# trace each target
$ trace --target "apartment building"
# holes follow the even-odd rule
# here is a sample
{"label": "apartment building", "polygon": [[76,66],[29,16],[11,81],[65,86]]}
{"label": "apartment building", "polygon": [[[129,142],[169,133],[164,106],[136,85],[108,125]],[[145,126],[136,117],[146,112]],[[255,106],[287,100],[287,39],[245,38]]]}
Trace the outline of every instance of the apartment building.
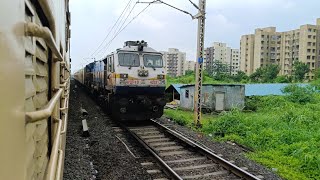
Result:
{"label": "apartment building", "polygon": [[196,69],[194,68],[196,68],[195,64],[196,66],[196,62],[194,61],[185,61],[184,72],[189,71],[194,71],[194,73]]}
{"label": "apartment building", "polygon": [[305,63],[310,67],[310,72],[306,76],[306,78],[314,79],[312,71],[320,67],[320,18],[318,18],[316,25],[301,25],[299,29],[282,32],[277,32],[275,27],[260,28],[256,29],[254,34],[244,35],[241,37],[240,44],[240,52],[241,56],[240,61],[240,70],[245,72],[248,75],[252,74],[257,68],[265,66],[269,64],[275,64],[279,65],[281,69],[279,75],[292,75],[294,62],[299,61]]}
{"label": "apartment building", "polygon": [[180,52],[179,49],[173,48],[169,48],[168,51],[161,51],[162,55],[163,53],[163,58],[166,63],[166,71],[168,76],[174,77],[181,76],[185,74],[184,67],[185,67],[186,53],[184,52]]}
{"label": "apartment building", "polygon": [[255,36],[253,35],[244,35],[241,37],[240,44],[240,70],[244,72],[248,75],[252,74],[254,71],[253,63],[254,55],[254,47],[255,39],[254,41]]}
{"label": "apartment building", "polygon": [[232,49],[228,47],[226,43],[216,42],[214,42],[212,47],[209,47],[205,49],[206,64],[206,69],[208,70],[209,74],[214,74],[215,68],[217,68],[217,63],[221,63],[228,67],[223,71],[228,74],[236,74],[239,69],[240,63],[235,61],[240,58],[239,50],[237,49]]}
{"label": "apartment building", "polygon": [[213,68],[214,66],[214,60],[213,62],[214,56],[214,47],[209,47],[205,49],[204,52],[204,56],[203,54],[204,60],[203,65],[203,69],[207,69],[208,70]]}
{"label": "apartment building", "polygon": [[229,47],[227,47],[226,43],[214,42],[213,46],[214,50],[213,59],[215,61],[219,61],[226,64],[229,64],[231,59],[231,48]]}
{"label": "apartment building", "polygon": [[237,71],[240,71],[240,53],[239,49],[231,49],[231,60],[230,64],[231,70],[231,75],[235,75],[239,72]]}

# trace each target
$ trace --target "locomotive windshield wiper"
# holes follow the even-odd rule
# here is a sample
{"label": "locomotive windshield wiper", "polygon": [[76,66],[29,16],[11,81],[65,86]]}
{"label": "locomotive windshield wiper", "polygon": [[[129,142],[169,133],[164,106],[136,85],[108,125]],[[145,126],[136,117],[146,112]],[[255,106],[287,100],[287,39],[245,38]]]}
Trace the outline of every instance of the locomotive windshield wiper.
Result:
{"label": "locomotive windshield wiper", "polygon": [[156,69],[152,64],[151,67],[154,69],[152,70],[156,70]]}
{"label": "locomotive windshield wiper", "polygon": [[129,68],[130,70],[135,63],[135,58],[130,66],[129,64]]}

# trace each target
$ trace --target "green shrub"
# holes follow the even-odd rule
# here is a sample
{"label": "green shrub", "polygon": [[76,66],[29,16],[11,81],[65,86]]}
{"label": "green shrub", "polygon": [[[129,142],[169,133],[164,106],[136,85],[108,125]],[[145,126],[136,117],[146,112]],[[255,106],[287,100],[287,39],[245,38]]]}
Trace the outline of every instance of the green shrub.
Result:
{"label": "green shrub", "polygon": [[287,86],[282,89],[282,92],[286,94],[289,101],[296,103],[305,104],[309,102],[312,102],[314,98],[314,89],[311,87],[310,86],[302,87],[295,84],[292,84]]}
{"label": "green shrub", "polygon": [[245,105],[244,110],[247,110],[256,111],[258,107],[261,100],[258,96],[249,96],[251,97],[246,97],[245,100]]}
{"label": "green shrub", "polygon": [[277,78],[276,76],[275,82],[278,83],[290,83],[290,79],[286,76],[278,76]]}
{"label": "green shrub", "polygon": [[181,125],[185,126],[183,125],[188,125],[192,124],[192,114],[189,114],[191,113],[185,111],[177,110],[166,109],[165,111],[165,115],[177,123],[177,124]]}

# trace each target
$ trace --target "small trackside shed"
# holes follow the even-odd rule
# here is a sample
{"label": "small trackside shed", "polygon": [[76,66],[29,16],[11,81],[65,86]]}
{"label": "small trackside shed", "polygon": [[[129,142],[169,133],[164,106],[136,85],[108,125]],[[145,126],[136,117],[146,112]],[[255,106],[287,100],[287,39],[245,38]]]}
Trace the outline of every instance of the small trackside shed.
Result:
{"label": "small trackside shed", "polygon": [[[238,108],[240,109],[244,108],[245,98],[245,86],[236,84],[206,84],[202,86],[202,108],[211,111],[225,111],[230,110],[234,108]],[[193,98],[195,93],[194,94],[195,89],[194,85],[186,85],[180,87],[180,107],[189,110],[193,110],[194,102]]]}
{"label": "small trackside shed", "polygon": [[171,84],[167,89],[166,87],[165,93],[166,97],[166,101],[169,102],[173,101],[174,100],[180,100],[180,87],[187,85],[188,84]]}

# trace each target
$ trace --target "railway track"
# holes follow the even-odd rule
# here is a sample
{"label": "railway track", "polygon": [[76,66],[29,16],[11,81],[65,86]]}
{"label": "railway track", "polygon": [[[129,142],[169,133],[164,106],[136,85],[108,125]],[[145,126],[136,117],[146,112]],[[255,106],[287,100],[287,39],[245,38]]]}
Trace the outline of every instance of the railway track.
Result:
{"label": "railway track", "polygon": [[258,180],[259,178],[251,174],[250,173],[215,154],[209,150],[188,139],[181,134],[170,129],[152,120],[146,124],[140,125],[121,124],[139,143],[151,153],[162,167],[166,174],[173,179],[226,179],[230,180],[243,179],[251,179]]}

